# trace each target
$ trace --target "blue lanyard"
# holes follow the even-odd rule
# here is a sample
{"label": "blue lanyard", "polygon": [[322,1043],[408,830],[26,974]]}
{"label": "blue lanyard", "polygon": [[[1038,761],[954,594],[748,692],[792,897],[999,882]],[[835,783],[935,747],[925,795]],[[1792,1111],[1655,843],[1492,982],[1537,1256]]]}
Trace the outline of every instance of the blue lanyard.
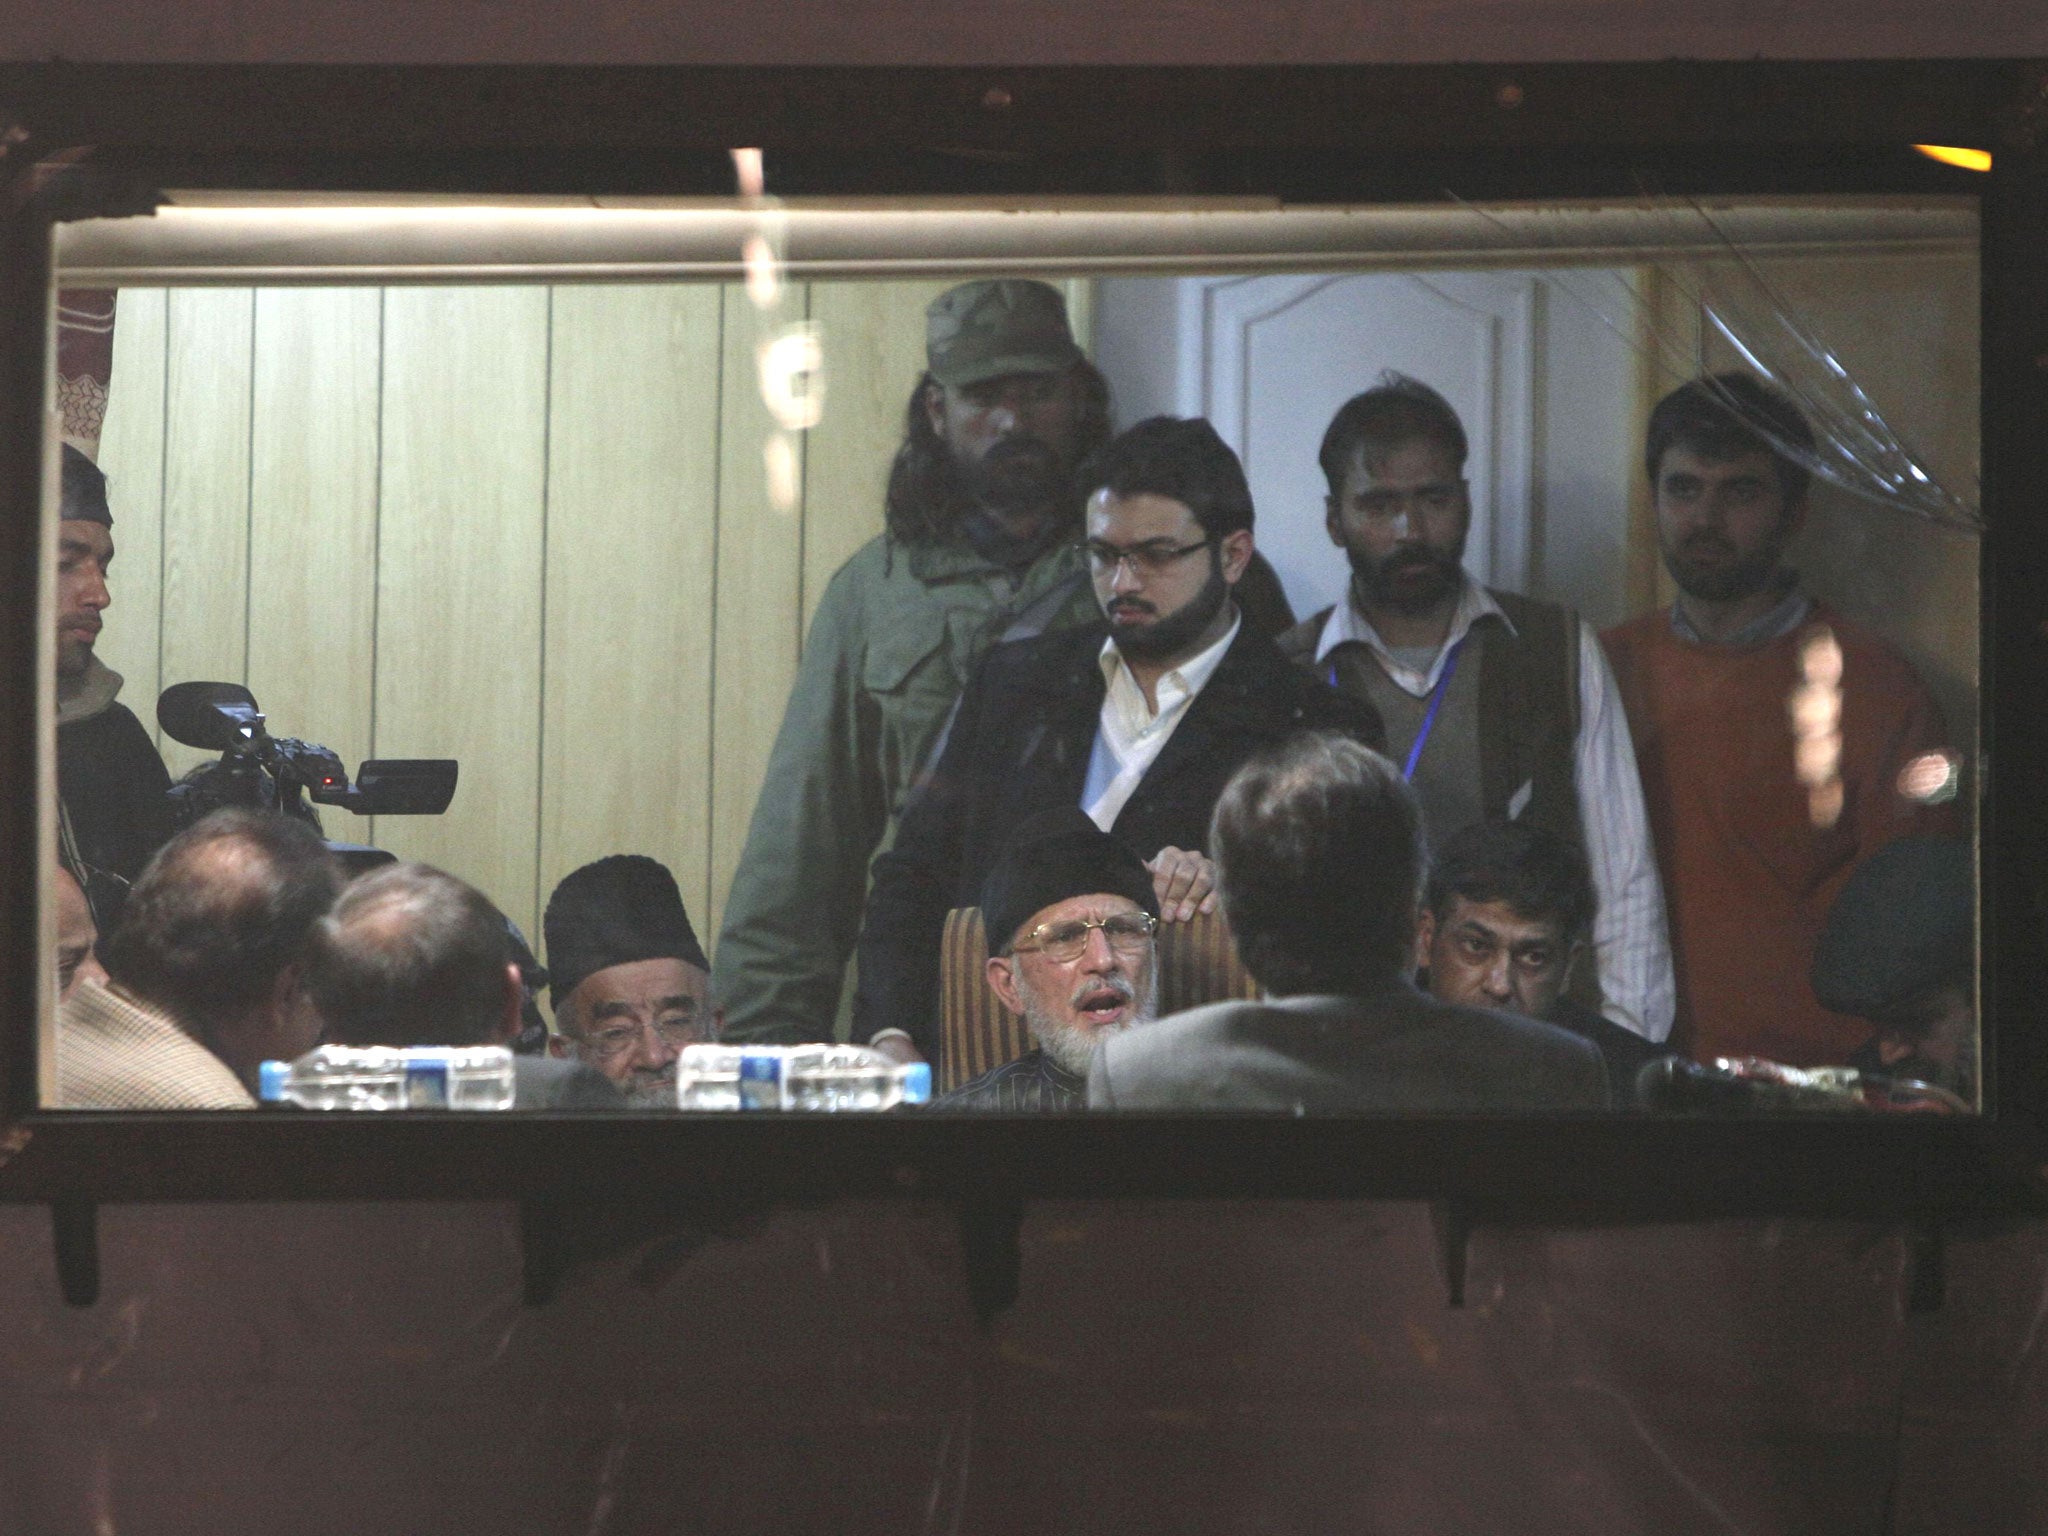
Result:
{"label": "blue lanyard", "polygon": [[[1431,693],[1426,714],[1411,747],[1402,770],[1404,779],[1411,782],[1455,672],[1460,653],[1466,637],[1461,636],[1446,656],[1436,684]],[[1338,668],[1334,660],[1329,664],[1328,679],[1333,688],[1338,687]]]}

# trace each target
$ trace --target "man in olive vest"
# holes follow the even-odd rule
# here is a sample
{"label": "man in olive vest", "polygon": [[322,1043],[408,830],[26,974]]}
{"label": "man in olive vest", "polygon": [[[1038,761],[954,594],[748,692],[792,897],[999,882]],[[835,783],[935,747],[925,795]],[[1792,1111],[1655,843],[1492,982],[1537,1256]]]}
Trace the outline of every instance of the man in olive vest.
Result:
{"label": "man in olive vest", "polygon": [[1324,436],[1319,458],[1329,486],[1326,513],[1328,535],[1349,557],[1353,574],[1346,600],[1305,621],[1280,639],[1281,650],[1320,678],[1373,704],[1385,725],[1388,752],[1417,792],[1433,845],[1482,820],[1526,820],[1582,848],[1599,900],[1593,934],[1601,1013],[1650,1040],[1662,1040],[1673,1023],[1673,982],[1663,900],[1626,718],[1596,635],[1571,609],[1482,587],[1461,566],[1472,511],[1463,471],[1468,446],[1459,418],[1442,396],[1421,382],[1391,372],[1338,410]]}

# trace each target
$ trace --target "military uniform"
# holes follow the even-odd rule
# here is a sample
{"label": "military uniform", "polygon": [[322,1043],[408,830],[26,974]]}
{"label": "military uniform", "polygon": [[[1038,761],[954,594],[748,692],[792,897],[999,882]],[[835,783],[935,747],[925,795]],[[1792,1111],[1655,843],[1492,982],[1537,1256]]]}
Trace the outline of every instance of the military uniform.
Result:
{"label": "military uniform", "polygon": [[963,541],[908,545],[885,533],[862,548],[835,574],[817,608],[727,903],[714,965],[714,989],[726,1011],[727,1039],[790,1041],[829,1038],[837,1012],[843,972],[859,934],[872,861],[922,769],[927,766],[967,679],[989,648],[1014,630],[1049,631],[1097,621],[1099,614],[1078,547],[1064,541],[1013,577]]}

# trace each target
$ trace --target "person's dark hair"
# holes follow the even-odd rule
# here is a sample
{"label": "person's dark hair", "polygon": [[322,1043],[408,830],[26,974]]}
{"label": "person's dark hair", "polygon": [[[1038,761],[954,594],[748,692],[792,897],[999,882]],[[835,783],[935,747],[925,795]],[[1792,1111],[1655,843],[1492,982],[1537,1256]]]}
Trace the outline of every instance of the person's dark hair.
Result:
{"label": "person's dark hair", "polygon": [[[885,497],[885,522],[890,535],[905,543],[931,543],[950,537],[968,507],[964,478],[948,446],[932,424],[925,403],[928,389],[941,387],[928,371],[915,384],[905,410],[905,434],[890,466]],[[1076,463],[1082,462],[1110,438],[1110,396],[1107,380],[1090,362],[1075,363],[1072,373],[1080,392],[1074,442]],[[1072,515],[1078,523],[1080,502],[1076,496]]]}
{"label": "person's dark hair", "polygon": [[1407,443],[1420,440],[1438,445],[1461,470],[1468,456],[1468,440],[1456,412],[1439,392],[1418,380],[1389,369],[1375,387],[1352,397],[1337,410],[1327,427],[1319,451],[1319,461],[1332,497],[1342,496],[1344,479],[1356,452],[1363,447],[1368,461]]}
{"label": "person's dark hair", "polygon": [[1126,429],[1085,462],[1078,481],[1086,497],[1104,489],[1118,497],[1155,494],[1184,504],[1211,540],[1254,527],[1254,506],[1241,461],[1206,419],[1155,416]]}
{"label": "person's dark hair", "polygon": [[1216,860],[1223,907],[1242,962],[1265,990],[1277,996],[1319,993],[1359,995],[1407,972],[1425,860],[1420,812],[1413,794],[1392,762],[1343,735],[1317,732],[1298,734],[1248,761],[1227,784],[1214,812],[1210,845]]}
{"label": "person's dark hair", "polygon": [[198,1028],[231,1019],[266,1000],[285,969],[302,958],[309,932],[341,892],[343,870],[314,829],[302,821],[268,812],[234,808],[214,812],[163,846],[144,869],[98,953],[108,974],[120,986]]}
{"label": "person's dark hair", "polygon": [[83,451],[67,443],[62,445],[61,464],[60,520],[82,520],[111,524],[106,475]]}
{"label": "person's dark hair", "polygon": [[459,879],[424,864],[400,862],[356,879],[315,927],[307,957],[304,985],[332,1043],[355,1046],[476,1045],[503,1043],[512,943],[504,916],[485,896]]}
{"label": "person's dark hair", "polygon": [[1796,403],[1780,391],[1749,374],[1731,371],[1695,379],[1666,395],[1653,407],[1646,430],[1645,468],[1654,489],[1665,453],[1677,446],[1717,464],[1757,451],[1771,456],[1786,503],[1796,503],[1807,491],[1811,477],[1809,469],[1790,454],[1811,456],[1817,443],[1813,429]]}
{"label": "person's dark hair", "polygon": [[1567,941],[1581,940],[1590,928],[1597,901],[1585,858],[1572,843],[1549,831],[1523,822],[1488,820],[1469,825],[1434,849],[1425,902],[1439,921],[1446,919],[1455,897],[1476,904],[1503,903],[1530,922],[1557,921]]}

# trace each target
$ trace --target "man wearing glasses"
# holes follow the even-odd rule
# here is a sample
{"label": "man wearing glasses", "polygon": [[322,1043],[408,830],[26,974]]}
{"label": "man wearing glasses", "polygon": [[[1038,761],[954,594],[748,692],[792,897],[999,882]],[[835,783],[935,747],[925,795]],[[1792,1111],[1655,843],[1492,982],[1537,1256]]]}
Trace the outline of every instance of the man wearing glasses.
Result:
{"label": "man wearing glasses", "polygon": [[1610,1019],[1652,1042],[1666,1038],[1674,1017],[1674,992],[1665,907],[1626,715],[1596,634],[1569,608],[1483,587],[1461,565],[1472,513],[1464,473],[1468,442],[1456,413],[1435,389],[1391,372],[1340,407],[1327,428],[1318,457],[1328,482],[1327,530],[1353,568],[1347,600],[1308,619],[1278,640],[1282,651],[1315,676],[1372,705],[1385,723],[1389,754],[1416,792],[1434,845],[1481,820],[1524,822],[1551,831],[1585,852],[1598,897],[1587,1000]]}
{"label": "man wearing glasses", "polygon": [[1020,1015],[1037,1046],[1022,1057],[986,1072],[938,1101],[937,1108],[1018,1112],[1057,1112],[1084,1109],[1088,1061],[1099,1040],[1152,1018],[1156,975],[1154,949],[1159,907],[1150,873],[1128,848],[1100,830],[1076,809],[1034,817],[1004,849],[982,890],[981,909],[991,953],[986,965],[987,983],[1010,1012]]}
{"label": "man wearing glasses", "polygon": [[971,679],[929,782],[906,806],[894,848],[877,861],[860,948],[853,1037],[930,1054],[936,1042],[937,958],[946,911],[974,903],[1004,843],[1026,819],[1044,810],[1077,808],[1149,864],[1167,922],[1213,908],[1213,874],[1203,853],[1211,809],[1234,769],[1252,753],[1297,729],[1329,727],[1377,743],[1380,729],[1372,710],[1295,669],[1241,621],[1233,591],[1254,557],[1253,504],[1239,460],[1206,421],[1159,418],[1140,423],[1110,443],[1088,468],[1084,550],[1102,622],[996,647]]}
{"label": "man wearing glasses", "polygon": [[708,962],[698,942],[672,875],[659,861],[640,855],[613,855],[580,868],[563,879],[550,899],[542,923],[557,1035],[550,1041],[553,1055],[576,1057],[608,1077],[635,1108],[676,1107],[676,1063],[683,1045],[717,1040],[723,1018],[712,1002]]}

